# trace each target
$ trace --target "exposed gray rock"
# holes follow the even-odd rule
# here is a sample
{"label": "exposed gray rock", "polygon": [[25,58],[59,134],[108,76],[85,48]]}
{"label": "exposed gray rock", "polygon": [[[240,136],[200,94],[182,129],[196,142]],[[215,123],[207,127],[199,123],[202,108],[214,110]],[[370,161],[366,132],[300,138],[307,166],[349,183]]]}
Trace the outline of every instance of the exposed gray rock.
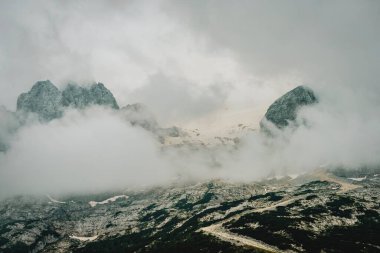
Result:
{"label": "exposed gray rock", "polygon": [[88,87],[81,87],[75,84],[70,84],[64,89],[62,93],[63,99],[63,106],[71,106],[75,108],[84,108],[91,105],[98,105],[109,106],[115,109],[120,109],[112,93],[101,83],[96,83]]}
{"label": "exposed gray rock", "polygon": [[62,91],[63,101],[63,105],[66,106],[71,106],[75,108],[83,108],[89,105],[90,103],[90,99],[89,90],[75,84],[68,84],[66,88]]}
{"label": "exposed gray rock", "polygon": [[309,88],[305,86],[299,86],[294,89],[288,92],[284,95],[275,101],[268,109],[263,119],[260,124],[261,129],[266,130],[266,121],[273,123],[277,128],[282,129],[290,124],[288,123],[296,120],[298,110],[301,108],[301,107],[314,104],[318,102],[318,100],[313,91]]}
{"label": "exposed gray rock", "polygon": [[17,103],[17,111],[31,112],[37,114],[41,120],[45,120],[48,121],[58,117],[62,116],[63,112],[62,103],[62,95],[58,88],[52,84],[49,80],[44,81],[39,81],[34,85],[30,91],[26,93],[22,93],[18,98]]}
{"label": "exposed gray rock", "polygon": [[115,109],[119,109],[119,107],[112,93],[101,83],[96,83],[92,85],[91,86],[89,90],[90,96],[90,101],[95,104],[98,105],[108,105]]}

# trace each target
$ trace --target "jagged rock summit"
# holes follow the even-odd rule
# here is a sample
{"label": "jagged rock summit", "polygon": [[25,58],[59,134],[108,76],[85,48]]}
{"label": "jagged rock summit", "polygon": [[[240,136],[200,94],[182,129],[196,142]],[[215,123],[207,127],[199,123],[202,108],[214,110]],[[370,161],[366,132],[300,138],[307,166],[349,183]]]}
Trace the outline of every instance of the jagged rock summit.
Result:
{"label": "jagged rock summit", "polygon": [[289,125],[289,122],[295,121],[298,111],[301,107],[314,104],[318,102],[318,99],[314,93],[313,90],[308,87],[304,86],[299,86],[288,92],[275,101],[268,109],[263,119],[260,124],[261,129],[267,129],[266,122],[268,121],[274,124],[277,128],[282,129]]}
{"label": "jagged rock summit", "polygon": [[81,109],[91,105],[97,105],[108,106],[114,109],[120,109],[112,93],[101,83],[95,83],[88,87],[82,87],[75,84],[69,84],[62,92],[52,83],[48,80],[45,81],[38,81],[29,92],[23,93],[18,97],[17,104],[17,111],[29,112],[36,113],[41,120],[48,121],[62,116],[65,107],[71,107]]}
{"label": "jagged rock summit", "polygon": [[46,120],[50,120],[62,116],[63,111],[62,104],[62,95],[58,88],[52,84],[49,80],[45,81],[39,81],[35,83],[30,91],[26,93],[22,93],[18,98],[17,103],[17,111],[20,111],[37,113],[40,118]]}
{"label": "jagged rock summit", "polygon": [[115,109],[120,109],[112,93],[101,83],[96,83],[88,87],[82,87],[75,84],[68,84],[66,88],[62,91],[63,99],[63,106],[71,106],[75,108],[84,108],[90,105],[104,105],[109,106]]}

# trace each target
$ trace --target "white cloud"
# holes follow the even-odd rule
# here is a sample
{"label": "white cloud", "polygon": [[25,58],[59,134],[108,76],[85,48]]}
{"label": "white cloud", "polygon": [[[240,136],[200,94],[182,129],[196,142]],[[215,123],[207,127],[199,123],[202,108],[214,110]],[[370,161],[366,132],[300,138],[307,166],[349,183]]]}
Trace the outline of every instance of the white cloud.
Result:
{"label": "white cloud", "polygon": [[170,166],[160,157],[158,142],[147,132],[140,128],[134,128],[112,111],[94,107],[82,112],[74,111],[68,111],[66,116],[46,124],[36,124],[20,129],[10,149],[0,160],[0,184],[2,194],[31,193],[92,192],[111,189],[118,189],[128,187],[138,187],[166,182],[171,178]]}

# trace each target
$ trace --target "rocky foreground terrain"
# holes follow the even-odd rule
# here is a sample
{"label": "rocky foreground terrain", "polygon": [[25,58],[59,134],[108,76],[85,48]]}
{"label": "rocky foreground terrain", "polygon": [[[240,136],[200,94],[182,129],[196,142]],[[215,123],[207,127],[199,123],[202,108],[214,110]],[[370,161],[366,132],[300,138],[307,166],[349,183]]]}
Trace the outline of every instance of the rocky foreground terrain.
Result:
{"label": "rocky foreground terrain", "polygon": [[0,252],[284,252],[380,252],[380,203],[379,199],[380,187],[379,169],[357,171],[340,170],[332,172],[321,170],[294,178],[286,177],[278,179],[275,178],[247,184],[239,184],[220,181],[213,181],[182,186],[174,185],[163,188],[158,187],[137,191],[123,191],[81,196],[19,196],[0,201]]}

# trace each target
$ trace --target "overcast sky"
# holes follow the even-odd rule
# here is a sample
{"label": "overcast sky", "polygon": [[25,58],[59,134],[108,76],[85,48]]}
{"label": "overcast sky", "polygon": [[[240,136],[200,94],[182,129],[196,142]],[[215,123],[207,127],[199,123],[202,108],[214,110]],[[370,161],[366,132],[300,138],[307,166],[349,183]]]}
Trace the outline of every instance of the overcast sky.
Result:
{"label": "overcast sky", "polygon": [[[376,1],[171,1],[25,1],[5,0],[0,3],[0,103],[11,109],[15,108],[17,96],[28,89],[38,80],[49,79],[59,86],[63,86],[69,81],[86,82],[97,81],[105,83],[114,94],[121,105],[137,101],[144,102],[154,108],[169,111],[161,114],[176,117],[181,113],[194,116],[203,108],[201,115],[220,108],[265,107],[290,88],[306,83],[317,88],[343,88],[362,91],[361,95],[379,94],[379,78],[377,72],[380,57],[379,42],[380,4]],[[171,111],[178,97],[172,96],[174,92],[186,94],[183,104]]]}
{"label": "overcast sky", "polygon": [[[253,179],[269,170],[294,168],[300,171],[324,164],[343,165],[349,167],[378,164],[380,149],[380,79],[378,71],[380,64],[380,1],[320,1],[280,1],[228,0],[170,1],[166,0],[148,1],[111,1],[89,0],[85,1],[3,0],[0,5],[0,104],[14,111],[18,94],[29,90],[36,81],[48,79],[61,88],[70,81],[81,83],[102,82],[113,92],[120,106],[141,101],[154,113],[161,124],[170,125],[194,121],[200,118],[216,119],[210,115],[226,115],[232,111],[248,111],[244,116],[248,123],[257,124],[270,104],[277,98],[294,87],[305,84],[313,88],[320,99],[319,105],[301,112],[301,116],[312,123],[313,128],[301,128],[276,143],[276,152],[263,147],[261,137],[254,136],[243,141],[242,151],[233,158],[222,153],[218,154],[225,167],[220,173],[230,177],[251,175]],[[82,168],[78,175],[92,173],[95,165],[101,175],[106,166],[103,161],[113,160],[114,177],[106,178],[105,188],[121,176],[135,182],[166,181],[178,172],[158,156],[149,136],[128,128],[114,115],[106,111],[89,110],[84,116],[73,112],[66,117],[50,124],[21,129],[9,153],[0,159],[0,165],[7,169],[0,172],[9,176],[8,182],[12,185],[27,166],[34,168],[29,171],[31,177],[55,166],[55,171]],[[132,157],[144,157],[145,161],[126,159],[123,153],[104,153],[104,144],[130,152]],[[187,159],[177,162],[184,167],[193,167],[197,170],[188,169],[189,174],[203,175],[201,162],[191,163]],[[46,140],[54,139],[63,145],[58,153],[54,153]],[[85,134],[91,126],[94,134],[106,134],[104,139],[95,140]],[[151,167],[156,164],[164,170],[156,176],[145,178],[145,174],[152,174]],[[77,183],[78,190],[83,185],[88,188],[99,183],[96,174],[87,184]],[[61,180],[62,188],[69,187],[64,183],[73,179],[69,177]],[[202,160],[203,154],[192,154],[191,158]],[[230,171],[228,166],[240,168],[240,173]],[[74,155],[73,164],[63,162]],[[55,158],[44,160],[46,153]],[[69,140],[78,144],[74,150]],[[140,167],[145,169],[142,174],[138,173]],[[50,179],[46,187],[54,185]],[[122,170],[130,165],[130,171]],[[90,160],[94,155],[100,159]]]}

